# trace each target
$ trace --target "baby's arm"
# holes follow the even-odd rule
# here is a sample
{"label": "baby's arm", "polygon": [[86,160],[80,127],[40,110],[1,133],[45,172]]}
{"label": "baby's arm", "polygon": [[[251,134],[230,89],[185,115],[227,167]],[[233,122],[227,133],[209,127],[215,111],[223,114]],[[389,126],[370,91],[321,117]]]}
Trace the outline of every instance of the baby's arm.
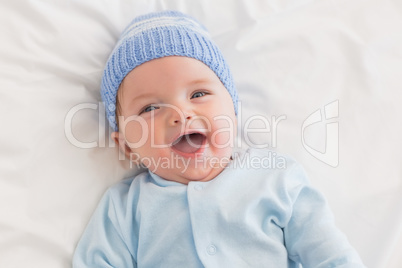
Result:
{"label": "baby's arm", "polygon": [[137,267],[136,263],[129,251],[122,237],[121,231],[117,222],[114,205],[110,192],[109,190],[104,196],[98,206],[78,244],[73,259],[73,268],[100,267],[116,267],[120,268],[129,267]]}
{"label": "baby's arm", "polygon": [[303,267],[331,267],[358,268],[365,267],[362,263],[357,253],[351,246],[345,236],[335,225],[333,216],[322,194],[310,186],[303,170],[300,166],[296,166],[291,172],[288,186],[289,196],[293,205],[292,215],[287,225],[284,230],[285,241],[289,256],[293,260],[302,263]]}

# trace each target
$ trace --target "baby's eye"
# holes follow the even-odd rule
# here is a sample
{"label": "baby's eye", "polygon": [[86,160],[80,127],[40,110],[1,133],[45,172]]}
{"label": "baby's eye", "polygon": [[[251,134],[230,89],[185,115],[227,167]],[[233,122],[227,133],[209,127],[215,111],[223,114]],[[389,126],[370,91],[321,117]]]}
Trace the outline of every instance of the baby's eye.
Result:
{"label": "baby's eye", "polygon": [[139,114],[146,112],[151,112],[153,110],[159,109],[159,107],[151,105],[146,107],[141,111],[141,113]]}
{"label": "baby's eye", "polygon": [[206,93],[204,92],[195,92],[192,96],[191,98],[198,98],[206,95]]}

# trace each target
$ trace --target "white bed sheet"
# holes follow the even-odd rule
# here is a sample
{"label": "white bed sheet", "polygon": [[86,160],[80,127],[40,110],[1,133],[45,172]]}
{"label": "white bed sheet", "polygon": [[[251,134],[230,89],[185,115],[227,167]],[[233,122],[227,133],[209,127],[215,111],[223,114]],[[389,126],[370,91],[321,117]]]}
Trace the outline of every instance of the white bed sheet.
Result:
{"label": "white bed sheet", "polygon": [[[304,165],[314,185],[326,195],[334,212],[338,226],[345,232],[369,268],[402,268],[402,205],[401,130],[402,46],[402,5],[400,1],[362,0],[341,1],[273,0],[234,1],[161,1],[130,0],[114,1],[55,1],[1,0],[0,5],[0,113],[2,126],[0,136],[0,267],[18,267],[63,268],[71,266],[71,258],[76,244],[104,190],[113,183],[136,172],[124,161],[119,161],[117,150],[110,141],[100,105],[99,85],[104,64],[120,32],[133,17],[146,12],[167,9],[176,9],[190,14],[204,23],[223,52],[232,68],[241,101],[241,124],[250,128],[261,128],[260,132],[241,136],[242,145],[267,143],[278,152],[292,155]],[[272,127],[276,119],[277,127],[269,132],[263,129],[268,122]],[[251,120],[257,114],[261,120]]]}

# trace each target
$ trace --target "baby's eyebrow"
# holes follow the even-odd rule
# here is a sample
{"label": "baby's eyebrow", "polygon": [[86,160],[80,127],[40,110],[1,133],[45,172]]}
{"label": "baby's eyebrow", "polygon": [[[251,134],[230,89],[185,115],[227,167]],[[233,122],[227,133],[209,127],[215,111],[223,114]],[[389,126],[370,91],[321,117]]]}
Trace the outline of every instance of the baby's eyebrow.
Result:
{"label": "baby's eyebrow", "polygon": [[145,93],[138,95],[131,99],[130,104],[131,105],[136,102],[142,99],[145,99],[153,97],[153,94],[151,93]]}
{"label": "baby's eyebrow", "polygon": [[197,79],[190,82],[190,85],[201,84],[208,83],[212,82],[210,80],[205,78],[200,78],[202,79]]}
{"label": "baby's eyebrow", "polygon": [[149,93],[144,93],[142,94],[141,94],[137,96],[136,95],[133,99],[137,100],[143,98],[148,98],[153,96],[153,94]]}

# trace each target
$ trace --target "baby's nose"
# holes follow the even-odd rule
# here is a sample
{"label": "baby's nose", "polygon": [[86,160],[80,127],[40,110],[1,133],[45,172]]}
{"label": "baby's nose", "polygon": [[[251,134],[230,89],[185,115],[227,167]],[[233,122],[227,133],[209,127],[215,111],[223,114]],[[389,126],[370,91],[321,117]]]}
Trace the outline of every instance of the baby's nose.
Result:
{"label": "baby's nose", "polygon": [[173,122],[174,124],[183,123],[187,120],[191,120],[193,116],[191,115],[182,113],[182,115],[180,115],[180,116],[173,119]]}
{"label": "baby's nose", "polygon": [[173,114],[171,118],[170,119],[170,123],[171,121],[172,125],[184,124],[188,121],[192,119],[194,116],[194,115],[188,112],[185,112],[181,111],[179,112],[173,112]]}
{"label": "baby's nose", "polygon": [[170,125],[176,126],[178,124],[185,124],[187,120],[188,121],[192,119],[194,119],[195,115],[194,110],[193,112],[192,106],[184,102],[179,102],[181,103],[169,104],[165,104],[166,106],[166,116],[167,114],[166,122]]}

